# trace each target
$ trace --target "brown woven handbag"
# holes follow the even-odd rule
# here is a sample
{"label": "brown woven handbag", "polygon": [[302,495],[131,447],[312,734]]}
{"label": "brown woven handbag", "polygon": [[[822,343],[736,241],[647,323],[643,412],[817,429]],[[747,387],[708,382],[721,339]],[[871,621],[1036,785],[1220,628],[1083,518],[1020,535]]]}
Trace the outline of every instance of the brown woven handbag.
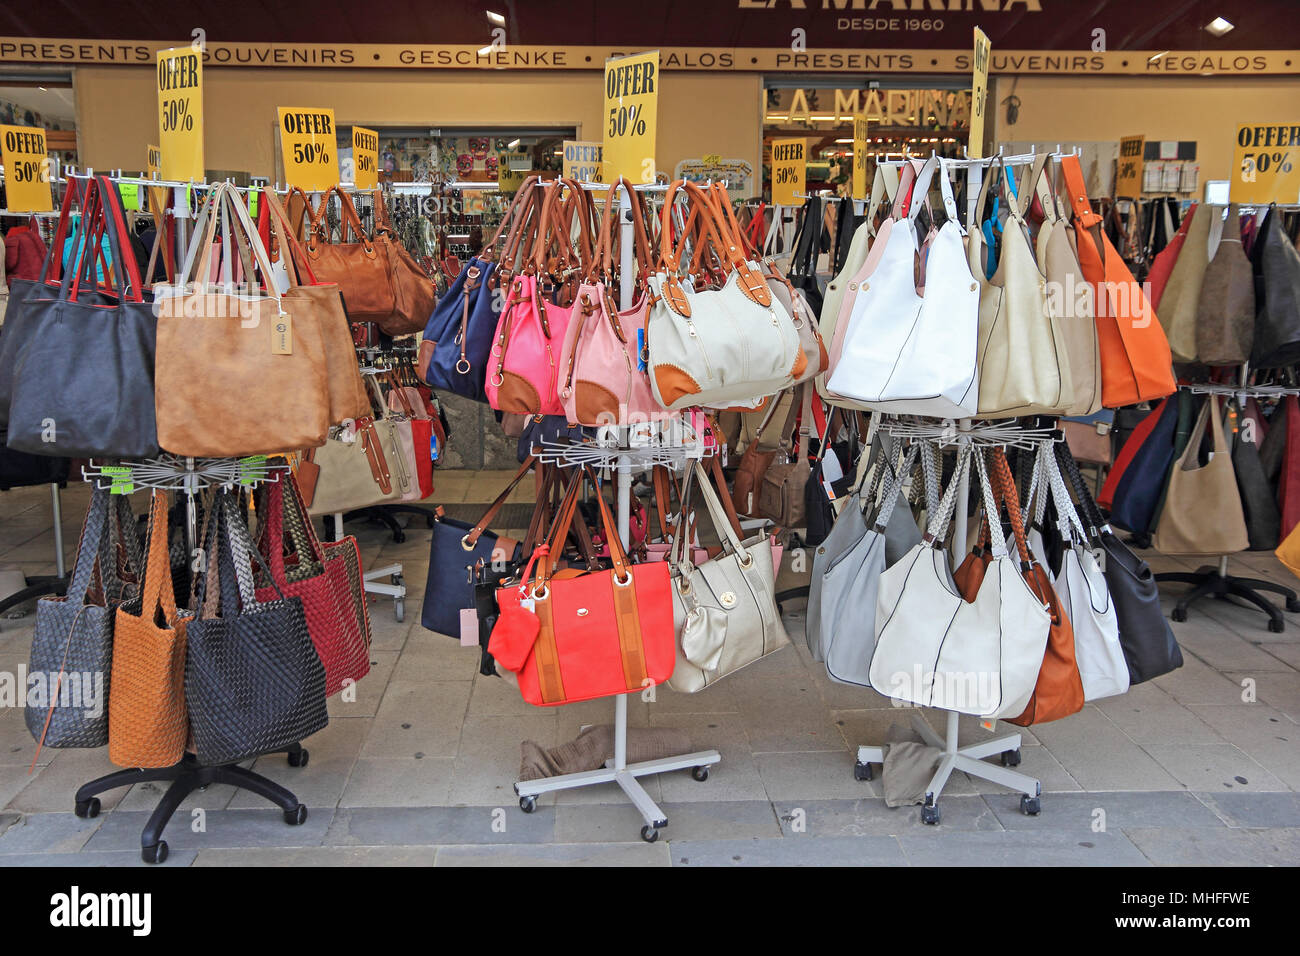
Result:
{"label": "brown woven handbag", "polygon": [[188,735],[188,716],[184,687],[186,648],[185,627],[192,614],[175,607],[168,546],[168,513],[166,492],[154,491],[151,506],[145,579],[142,596],[123,604],[116,610],[109,704],[109,758],[115,765],[132,768],[171,767],[183,758]]}

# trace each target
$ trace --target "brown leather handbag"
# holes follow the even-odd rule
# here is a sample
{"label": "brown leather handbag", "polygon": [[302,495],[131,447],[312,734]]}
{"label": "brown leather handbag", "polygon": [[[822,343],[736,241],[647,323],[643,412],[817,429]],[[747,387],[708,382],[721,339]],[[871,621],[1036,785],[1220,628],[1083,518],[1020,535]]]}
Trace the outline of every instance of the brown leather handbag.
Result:
{"label": "brown leather handbag", "polygon": [[[1195,328],[1198,361],[1208,365],[1237,365],[1250,360],[1253,345],[1256,313],[1255,286],[1252,264],[1242,248],[1239,205],[1231,204],[1213,257],[1206,268],[1200,294]],[[1207,207],[1203,213],[1217,220],[1217,210]]]}
{"label": "brown leather handbag", "polygon": [[[416,333],[424,329],[432,313],[435,302],[435,286],[402,245],[389,222],[381,191],[374,191],[375,230],[371,236],[366,234],[350,195],[335,187],[326,192],[312,214],[306,249],[306,262],[321,280],[338,283],[351,321],[375,323],[385,334],[396,336]],[[342,212],[341,243],[329,243],[324,219],[331,194],[338,195]]]}
{"label": "brown leather handbag", "polygon": [[184,684],[186,652],[185,628],[192,614],[175,607],[168,546],[168,513],[166,492],[154,491],[151,504],[145,584],[140,596],[119,606],[115,614],[113,654],[108,708],[110,760],[116,765],[131,768],[171,767],[183,758],[189,730]]}

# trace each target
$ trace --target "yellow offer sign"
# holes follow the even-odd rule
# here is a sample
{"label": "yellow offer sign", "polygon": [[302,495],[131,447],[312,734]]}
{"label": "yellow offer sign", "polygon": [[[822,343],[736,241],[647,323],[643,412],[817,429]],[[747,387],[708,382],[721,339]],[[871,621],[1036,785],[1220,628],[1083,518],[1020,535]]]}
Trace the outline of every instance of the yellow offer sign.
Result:
{"label": "yellow offer sign", "polygon": [[771,162],[772,202],[777,205],[792,206],[802,202],[796,196],[805,192],[806,164],[806,142],[802,139],[773,140]]}
{"label": "yellow offer sign", "polygon": [[337,159],[337,145],[333,110],[324,108],[278,107],[279,127],[283,162],[287,183],[309,192],[324,192],[339,182]]}
{"label": "yellow offer sign", "polygon": [[867,155],[868,147],[869,121],[865,113],[859,113],[854,116],[854,142],[852,188],[852,199],[868,199]]}
{"label": "yellow offer sign", "polygon": [[352,141],[354,176],[354,184],[357,189],[372,190],[378,188],[378,136],[376,131],[366,128],[356,126],[352,127]]}
{"label": "yellow offer sign", "polygon": [[45,132],[44,128],[35,128],[5,125],[0,127],[0,160],[4,165],[7,208],[16,212],[40,212],[53,210]]}
{"label": "yellow offer sign", "polygon": [[156,83],[159,113],[160,144],[162,151],[161,175],[163,179],[178,181],[203,181],[205,177],[204,141],[203,136],[202,55],[189,47],[157,51]]}
{"label": "yellow offer sign", "polygon": [[656,177],[655,152],[660,55],[658,50],[647,53],[605,60],[605,126],[603,146],[605,182],[613,182],[624,176],[634,183],[653,183]]}
{"label": "yellow offer sign", "polygon": [[1232,203],[1258,204],[1279,203],[1293,204],[1300,201],[1300,125],[1272,124],[1245,124],[1238,127],[1229,196]]}
{"label": "yellow offer sign", "polygon": [[603,144],[599,142],[577,141],[565,140],[563,144],[563,174],[565,178],[571,178],[581,182],[604,182],[603,173]]}
{"label": "yellow offer sign", "polygon": [[1142,180],[1144,161],[1144,136],[1121,137],[1114,194],[1116,198],[1139,199],[1142,192]]}
{"label": "yellow offer sign", "polygon": [[983,156],[983,145],[988,93],[988,76],[991,57],[991,40],[978,28],[974,28],[974,37],[971,112],[967,152],[971,158],[979,158]]}

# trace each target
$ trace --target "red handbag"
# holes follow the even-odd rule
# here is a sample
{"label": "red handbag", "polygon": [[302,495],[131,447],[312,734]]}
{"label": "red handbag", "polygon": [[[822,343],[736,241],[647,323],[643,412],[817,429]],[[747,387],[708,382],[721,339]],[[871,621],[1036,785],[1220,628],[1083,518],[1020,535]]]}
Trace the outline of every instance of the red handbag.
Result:
{"label": "red handbag", "polygon": [[[344,547],[357,548],[353,536],[333,543],[328,554],[316,537],[298,492],[293,474],[285,472],[279,480],[258,488],[259,549],[268,560],[273,583],[257,588],[255,595],[259,602],[278,599],[276,584],[285,596],[301,599],[312,642],[325,668],[327,697],[341,690],[346,680],[357,681],[369,671],[369,623],[363,606],[358,614],[356,592],[361,587],[359,559],[355,577],[350,573]],[[296,509],[295,519],[286,523],[285,484],[290,486],[288,507]],[[290,531],[291,561],[286,562],[286,531]]]}
{"label": "red handbag", "polygon": [[[549,706],[638,691],[665,682],[671,676],[676,656],[668,563],[664,562],[630,565],[608,505],[598,494],[602,530],[611,546],[612,570],[558,570],[554,560],[570,531],[583,481],[576,475],[565,495],[547,541],[535,550],[516,585],[500,588],[496,593],[501,612],[487,648],[498,662],[520,663],[516,671],[522,697],[532,705]],[[583,470],[594,487],[596,480],[591,468]]]}

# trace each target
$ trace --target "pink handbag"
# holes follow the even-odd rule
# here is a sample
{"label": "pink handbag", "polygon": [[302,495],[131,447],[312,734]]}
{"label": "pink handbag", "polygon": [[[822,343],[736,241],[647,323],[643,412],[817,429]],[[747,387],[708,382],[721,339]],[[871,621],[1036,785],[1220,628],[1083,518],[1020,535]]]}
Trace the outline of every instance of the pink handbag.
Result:
{"label": "pink handbag", "polygon": [[619,424],[654,420],[664,412],[654,398],[642,357],[648,303],[645,281],[650,271],[650,247],[639,202],[626,178],[620,182],[635,199],[631,204],[637,273],[636,282],[638,297],[631,310],[618,311],[606,283],[613,278],[614,249],[619,230],[612,210],[619,209],[618,183],[609,190],[595,254],[586,281],[579,287],[561,358],[562,379],[559,391],[568,422],[586,425]]}
{"label": "pink handbag", "polygon": [[[573,250],[570,235],[573,208],[586,220],[579,227],[587,247],[590,228],[590,209],[582,188],[571,180],[561,180],[548,188],[541,210],[526,238],[531,241],[531,261],[524,271],[512,280],[509,296],[498,323],[485,390],[489,405],[503,412],[530,415],[564,415],[566,411],[559,395],[561,355],[575,306],[560,306],[549,300],[555,284],[553,277],[565,277],[575,269],[580,272],[586,265]],[[560,201],[561,183],[569,186],[572,204],[566,211]],[[547,252],[552,245],[558,246],[556,259],[547,262]]]}

